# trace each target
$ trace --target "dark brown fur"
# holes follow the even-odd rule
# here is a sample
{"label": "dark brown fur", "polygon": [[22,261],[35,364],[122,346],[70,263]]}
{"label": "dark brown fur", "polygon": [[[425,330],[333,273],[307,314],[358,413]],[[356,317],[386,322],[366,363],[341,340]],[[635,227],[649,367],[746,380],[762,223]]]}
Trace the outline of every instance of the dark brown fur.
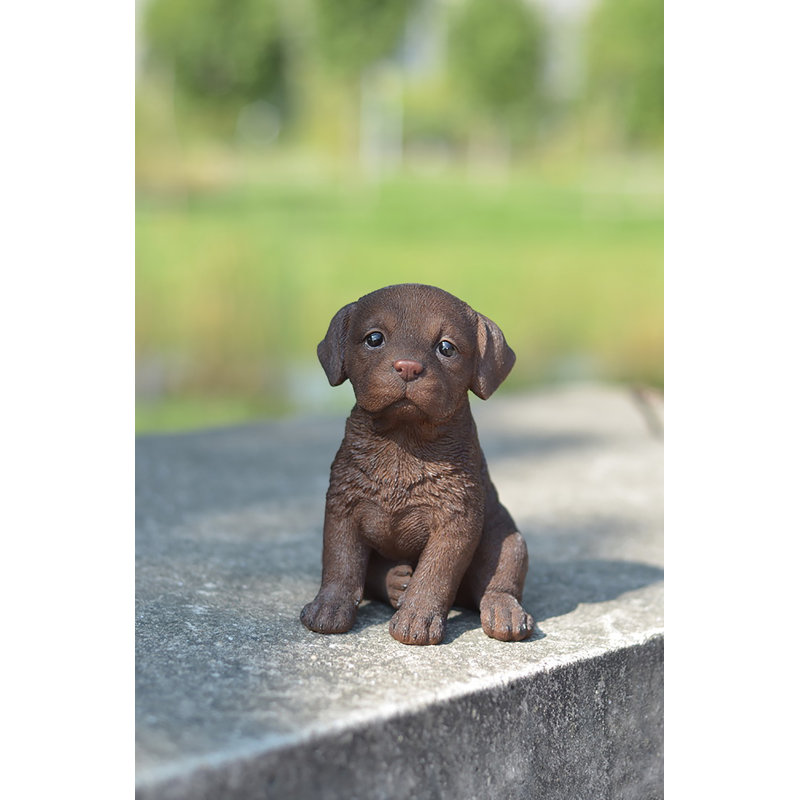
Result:
{"label": "dark brown fur", "polygon": [[[486,400],[506,377],[516,358],[496,325],[453,296],[432,286],[406,284],[380,289],[339,310],[317,352],[332,386],[351,380],[357,401],[346,424],[344,439],[332,465],[325,513],[322,584],[316,598],[304,607],[300,618],[309,629],[323,633],[342,633],[352,628],[363,595],[382,599],[397,609],[389,625],[392,637],[407,644],[436,644],[443,639],[447,614],[454,603],[480,611],[482,627],[489,636],[504,640],[522,640],[532,634],[535,622],[520,604],[528,564],[526,545],[491,482],[469,406],[468,389]],[[457,348],[449,358],[438,350],[443,339]],[[367,336],[377,331],[384,339],[377,347],[368,345]]]}

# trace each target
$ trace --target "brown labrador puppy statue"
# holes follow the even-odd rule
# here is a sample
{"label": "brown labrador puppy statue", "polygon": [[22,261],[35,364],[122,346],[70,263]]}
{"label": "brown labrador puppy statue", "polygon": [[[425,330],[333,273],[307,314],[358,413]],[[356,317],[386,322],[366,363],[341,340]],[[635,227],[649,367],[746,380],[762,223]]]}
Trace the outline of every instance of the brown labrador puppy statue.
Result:
{"label": "brown labrador puppy statue", "polygon": [[390,634],[404,644],[437,644],[443,639],[448,612],[454,604],[478,610],[485,634],[500,640],[521,640],[533,634],[534,620],[520,604],[528,562],[526,544],[492,485],[469,406],[468,389],[486,400],[510,372],[516,358],[498,326],[449,293],[428,285],[404,284],[380,289],[342,308],[332,319],[325,339],[318,345],[318,356],[332,386],[350,379],[357,401],[346,424],[343,442],[332,464],[324,524],[322,585],[315,599],[304,607],[300,619],[311,631],[340,634],[352,628],[362,596],[380,598],[397,609],[390,623]]}

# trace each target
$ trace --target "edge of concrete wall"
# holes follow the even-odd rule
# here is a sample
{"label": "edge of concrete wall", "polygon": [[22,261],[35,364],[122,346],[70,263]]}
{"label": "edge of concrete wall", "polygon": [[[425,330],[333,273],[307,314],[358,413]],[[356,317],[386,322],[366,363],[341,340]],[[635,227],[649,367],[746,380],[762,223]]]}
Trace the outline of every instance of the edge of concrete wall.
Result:
{"label": "edge of concrete wall", "polygon": [[137,800],[296,798],[338,799],[343,797],[394,798],[518,798],[592,800],[603,798],[649,800],[663,797],[663,635],[655,635],[641,643],[519,677],[356,725],[352,724],[279,747],[266,743],[262,749],[220,760],[202,759],[176,766],[171,775],[153,776],[137,785]]}

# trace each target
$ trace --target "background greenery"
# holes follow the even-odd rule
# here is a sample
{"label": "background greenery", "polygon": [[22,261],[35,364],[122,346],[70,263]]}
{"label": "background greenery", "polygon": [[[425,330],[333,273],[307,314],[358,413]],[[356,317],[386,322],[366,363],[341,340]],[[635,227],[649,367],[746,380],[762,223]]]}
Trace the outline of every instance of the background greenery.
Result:
{"label": "background greenery", "polygon": [[403,0],[150,0],[141,5],[137,91],[137,430],[147,431],[232,422],[352,402],[348,388],[330,389],[314,354],[332,314],[346,303],[380,286],[409,280],[436,284],[461,297],[500,324],[519,357],[508,390],[554,381],[590,378],[663,385],[663,209],[662,198],[663,62],[663,4],[649,0],[600,0],[584,4],[530,3],[519,0]]}

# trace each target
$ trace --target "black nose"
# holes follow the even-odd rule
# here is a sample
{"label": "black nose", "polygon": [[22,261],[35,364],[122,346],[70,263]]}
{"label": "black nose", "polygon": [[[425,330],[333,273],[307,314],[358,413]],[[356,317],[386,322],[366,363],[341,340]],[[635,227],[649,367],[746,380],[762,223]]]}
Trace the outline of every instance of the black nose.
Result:
{"label": "black nose", "polygon": [[412,360],[402,359],[394,362],[393,366],[396,371],[400,374],[404,381],[408,382],[413,380],[423,372],[423,365],[420,363]]}

